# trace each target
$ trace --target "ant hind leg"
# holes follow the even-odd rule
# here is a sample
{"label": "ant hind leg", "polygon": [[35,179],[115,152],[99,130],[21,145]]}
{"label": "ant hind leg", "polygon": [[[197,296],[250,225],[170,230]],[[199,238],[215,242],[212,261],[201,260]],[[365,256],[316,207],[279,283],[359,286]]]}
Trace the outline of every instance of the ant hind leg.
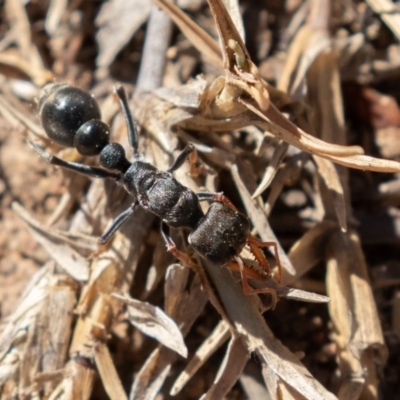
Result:
{"label": "ant hind leg", "polygon": [[261,294],[265,294],[267,293],[271,295],[271,308],[274,309],[277,303],[278,299],[276,292],[273,288],[269,288],[265,287],[256,289],[249,286],[248,280],[249,278],[260,279],[264,278],[255,271],[249,267],[245,265],[240,257],[235,256],[234,260],[228,263],[227,267],[233,270],[240,272],[241,276],[243,292],[246,295]]}
{"label": "ant hind leg", "polygon": [[249,246],[251,251],[259,263],[268,275],[270,277],[270,267],[268,262],[264,254],[259,248],[268,248],[272,247],[274,250],[275,259],[278,270],[278,283],[282,283],[282,267],[279,255],[277,243],[272,241],[270,242],[264,242],[260,240],[252,235],[247,236],[247,243]]}
{"label": "ant hind leg", "polygon": [[164,232],[163,226],[166,225],[162,222],[160,232],[161,230],[161,235],[166,245],[168,251],[184,265],[192,269],[199,275],[202,286],[205,288],[209,286],[204,272],[202,268],[190,258],[188,254],[178,249],[172,239],[168,234]]}

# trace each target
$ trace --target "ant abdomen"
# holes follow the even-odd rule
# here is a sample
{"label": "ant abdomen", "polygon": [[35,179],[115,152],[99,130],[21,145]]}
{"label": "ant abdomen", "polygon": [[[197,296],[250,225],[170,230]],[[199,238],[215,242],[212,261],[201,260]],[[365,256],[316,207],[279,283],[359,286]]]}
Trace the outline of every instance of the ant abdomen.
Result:
{"label": "ant abdomen", "polygon": [[109,129],[107,125],[101,121],[101,114],[100,109],[95,99],[87,92],[67,84],[59,83],[53,83],[45,86],[42,90],[39,100],[39,112],[43,128],[50,139],[63,146],[68,147],[75,147],[80,154],[85,155],[95,155],[100,154],[101,150],[108,144],[109,138]]}
{"label": "ant abdomen", "polygon": [[225,265],[235,256],[239,255],[246,243],[247,238],[250,233],[250,224],[248,219],[245,215],[233,210],[220,202],[216,202],[211,204],[206,214],[198,224],[198,226],[189,235],[188,240],[193,249],[204,258],[213,263],[219,265]]}

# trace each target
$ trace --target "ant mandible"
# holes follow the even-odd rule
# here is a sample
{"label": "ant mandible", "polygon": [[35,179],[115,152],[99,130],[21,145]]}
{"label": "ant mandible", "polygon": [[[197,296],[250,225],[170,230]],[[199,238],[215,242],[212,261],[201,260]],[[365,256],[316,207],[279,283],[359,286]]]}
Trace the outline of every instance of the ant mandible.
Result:
{"label": "ant mandible", "polygon": [[[249,286],[247,279],[267,280],[271,275],[268,262],[261,248],[273,247],[280,278],[281,274],[281,266],[276,242],[263,242],[250,234],[250,224],[248,218],[237,210],[229,200],[221,193],[200,192],[196,193],[184,186],[174,178],[173,172],[178,169],[195,149],[190,143],[178,156],[167,171],[161,171],[144,160],[143,155],[138,152],[138,136],[125,91],[121,85],[115,88],[126,120],[129,142],[133,150],[133,158],[131,162],[127,160],[124,149],[120,143],[109,143],[110,131],[108,125],[101,121],[101,114],[97,102],[89,93],[78,88],[64,83],[52,83],[43,87],[39,100],[39,113],[44,130],[50,139],[65,147],[73,147],[82,155],[99,155],[100,167],[88,166],[80,163],[68,162],[48,153],[36,143],[30,142],[35,151],[54,165],[94,178],[111,178],[122,184],[126,190],[134,199],[132,205],[115,219],[98,241],[104,245],[112,236],[133,214],[136,208],[140,206],[160,218],[163,224],[176,228],[189,228],[188,242],[199,255],[213,264],[227,267],[241,273],[243,292],[247,295],[258,293],[271,293],[274,306],[277,299],[274,291],[269,288],[254,289]],[[185,253],[177,249],[171,238],[161,228],[161,233],[169,252],[185,264],[198,271],[198,265]],[[258,270],[244,263],[239,256],[246,243],[262,268]],[[205,215],[200,206],[201,201],[212,202]]]}

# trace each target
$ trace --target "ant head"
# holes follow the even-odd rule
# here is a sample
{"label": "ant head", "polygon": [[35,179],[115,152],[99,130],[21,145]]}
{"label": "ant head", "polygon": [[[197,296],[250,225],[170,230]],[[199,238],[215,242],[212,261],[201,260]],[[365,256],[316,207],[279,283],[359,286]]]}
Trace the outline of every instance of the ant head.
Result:
{"label": "ant head", "polygon": [[131,165],[126,158],[125,153],[123,146],[118,143],[111,143],[104,147],[105,148],[101,151],[100,158],[100,163],[104,168],[111,169],[115,169],[120,171],[124,173]]}
{"label": "ant head", "polygon": [[101,115],[99,107],[95,99],[88,93],[80,89],[66,84],[58,83],[54,83],[45,86],[42,90],[39,100],[39,111],[42,125],[49,138],[61,145],[67,147],[75,147],[80,154],[85,155],[97,155],[109,143],[109,129],[107,125],[101,121]]}

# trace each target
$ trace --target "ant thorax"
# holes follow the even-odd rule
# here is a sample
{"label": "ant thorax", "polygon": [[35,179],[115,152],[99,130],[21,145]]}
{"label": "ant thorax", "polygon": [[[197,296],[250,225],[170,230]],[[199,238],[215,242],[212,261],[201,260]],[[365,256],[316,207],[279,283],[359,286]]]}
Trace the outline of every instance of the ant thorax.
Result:
{"label": "ant thorax", "polygon": [[172,227],[188,227],[194,229],[203,215],[197,196],[192,190],[184,186],[178,181],[174,177],[171,172],[157,170],[153,165],[143,161],[134,161],[124,175],[123,182],[127,191],[134,196],[142,207],[161,218],[166,224]]}

